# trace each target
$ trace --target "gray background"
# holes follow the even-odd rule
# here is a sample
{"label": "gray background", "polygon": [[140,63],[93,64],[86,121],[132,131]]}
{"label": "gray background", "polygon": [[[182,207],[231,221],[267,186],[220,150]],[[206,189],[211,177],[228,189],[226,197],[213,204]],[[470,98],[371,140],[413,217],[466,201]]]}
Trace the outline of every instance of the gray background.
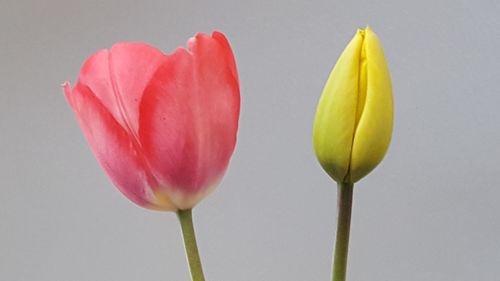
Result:
{"label": "gray background", "polygon": [[311,134],[316,104],[331,68],[357,28],[370,24],[382,40],[392,74],[395,103],[395,125],[392,145],[383,163],[356,186],[349,265],[349,280],[500,280],[500,131],[500,66],[500,1],[232,1],[106,1],[0,1],[0,280],[11,281],[161,280],[180,281],[189,279],[178,224],[174,214],[149,211],[129,203],[112,185],[91,154],[59,85],[68,79],[75,83],[82,62],[95,51],[118,41],[145,41],[169,53],[198,31],[209,32],[215,29],[225,32],[235,52],[241,80],[242,107],[238,145],[222,186],[195,209],[195,218],[207,279],[214,281],[238,281],[329,280],[336,211],[336,187],[316,162],[312,147]]}

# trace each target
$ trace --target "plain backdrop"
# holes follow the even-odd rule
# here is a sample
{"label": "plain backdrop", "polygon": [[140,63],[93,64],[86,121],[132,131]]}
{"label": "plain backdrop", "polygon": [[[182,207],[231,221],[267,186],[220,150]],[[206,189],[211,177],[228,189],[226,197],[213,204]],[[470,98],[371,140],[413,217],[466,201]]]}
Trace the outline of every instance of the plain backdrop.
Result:
{"label": "plain backdrop", "polygon": [[348,280],[362,281],[421,280],[500,280],[500,51],[500,2],[496,0],[470,1],[291,1],[223,1],[134,1],[130,0],[96,1],[26,1],[0,0],[0,280],[75,281],[189,280],[178,223],[175,214],[150,211],[135,206],[116,190],[96,162],[63,95],[60,84],[66,80],[75,83],[81,64],[89,55],[118,41],[143,41],[169,53],[197,32],[224,31],[233,47],[240,74],[242,103],[238,144],[226,175],[218,190],[195,208],[194,215],[207,281],[329,281],[336,214],[336,186],[320,168],[313,153],[311,135],[316,104],[332,66],[357,29],[370,25],[382,41],[392,75],[395,104],[395,125],[392,144],[382,164],[355,187]]}

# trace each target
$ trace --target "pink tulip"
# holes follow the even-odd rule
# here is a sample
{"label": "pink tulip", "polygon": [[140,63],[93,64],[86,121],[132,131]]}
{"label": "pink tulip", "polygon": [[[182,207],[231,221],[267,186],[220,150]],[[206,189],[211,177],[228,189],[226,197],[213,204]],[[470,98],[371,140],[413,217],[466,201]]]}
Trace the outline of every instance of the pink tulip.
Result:
{"label": "pink tulip", "polygon": [[63,85],[66,97],[74,111],[86,138],[97,159],[112,181],[124,195],[137,204],[150,209],[174,211],[192,208],[216,187],[225,172],[236,143],[240,106],[239,81],[236,66],[230,45],[222,33],[215,32],[210,36],[201,33],[188,40],[186,48],[177,48],[173,54],[166,55],[159,50],[143,43],[117,43],[109,50],[101,50],[92,55],[83,65],[78,81],[72,90],[68,82]]}

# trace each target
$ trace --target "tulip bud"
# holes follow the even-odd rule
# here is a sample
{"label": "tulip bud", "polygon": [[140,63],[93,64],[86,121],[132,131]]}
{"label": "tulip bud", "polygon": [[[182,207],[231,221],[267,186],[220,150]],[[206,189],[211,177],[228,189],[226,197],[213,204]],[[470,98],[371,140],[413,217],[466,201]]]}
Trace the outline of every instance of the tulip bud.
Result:
{"label": "tulip bud", "polygon": [[112,181],[124,195],[137,204],[146,208],[173,211],[190,209],[215,188],[225,172],[236,143],[240,105],[239,82],[232,50],[224,35],[215,31],[211,36],[199,33],[188,41],[187,48],[178,48],[174,53],[167,55],[154,47],[141,43],[117,43],[109,50],[98,51],[83,64],[77,84],[71,89],[68,82],[64,86],[65,94],[97,159]]}
{"label": "tulip bud", "polygon": [[392,90],[389,72],[382,47],[375,33],[368,27],[363,30],[359,30],[340,56],[328,79],[319,102],[315,118],[313,137],[315,152],[322,167],[332,178],[338,182],[354,183],[362,178],[375,168],[383,158],[388,148],[391,138],[393,123],[393,105]]}

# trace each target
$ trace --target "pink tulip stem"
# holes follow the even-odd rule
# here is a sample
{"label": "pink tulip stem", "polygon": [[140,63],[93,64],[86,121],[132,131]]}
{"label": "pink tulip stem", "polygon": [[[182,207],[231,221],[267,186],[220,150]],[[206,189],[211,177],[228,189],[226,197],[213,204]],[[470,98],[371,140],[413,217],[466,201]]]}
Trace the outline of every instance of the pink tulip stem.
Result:
{"label": "pink tulip stem", "polygon": [[178,210],[177,213],[181,226],[186,255],[189,265],[191,276],[192,281],[205,281],[201,262],[198,250],[193,223],[192,216],[192,212],[191,208],[186,210]]}
{"label": "pink tulip stem", "polygon": [[332,279],[334,281],[346,281],[346,274],[348,255],[350,228],[352,205],[353,187],[353,183],[338,183],[338,217],[336,237],[333,266]]}

